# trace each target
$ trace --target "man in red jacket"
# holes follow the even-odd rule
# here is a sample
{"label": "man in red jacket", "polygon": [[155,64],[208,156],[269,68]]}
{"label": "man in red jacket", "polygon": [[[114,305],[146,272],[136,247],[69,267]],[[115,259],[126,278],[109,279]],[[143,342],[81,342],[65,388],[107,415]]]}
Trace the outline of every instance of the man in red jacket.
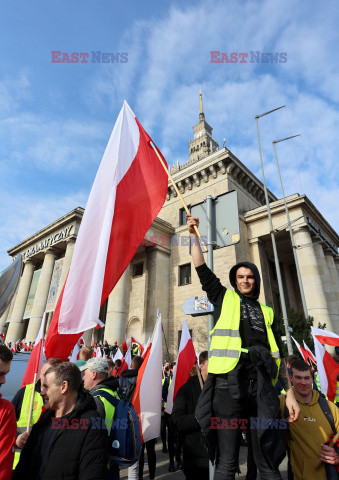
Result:
{"label": "man in red jacket", "polygon": [[[0,395],[0,480],[10,480],[12,474],[12,470],[14,455],[14,446],[16,435],[16,420],[14,406],[7,400],[1,398],[1,392]],[[6,381],[6,376],[10,370],[11,362],[13,358],[13,354],[3,343],[0,347],[0,388]]]}

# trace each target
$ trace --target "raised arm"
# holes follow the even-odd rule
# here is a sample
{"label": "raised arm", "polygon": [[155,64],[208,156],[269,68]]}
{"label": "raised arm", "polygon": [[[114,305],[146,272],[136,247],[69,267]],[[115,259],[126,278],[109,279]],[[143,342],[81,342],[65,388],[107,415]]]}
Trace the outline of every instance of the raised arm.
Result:
{"label": "raised arm", "polygon": [[205,262],[199,241],[199,238],[194,229],[195,224],[199,228],[199,220],[197,217],[193,217],[189,214],[186,214],[188,230],[191,238],[191,252],[193,263],[196,268],[206,263]]}

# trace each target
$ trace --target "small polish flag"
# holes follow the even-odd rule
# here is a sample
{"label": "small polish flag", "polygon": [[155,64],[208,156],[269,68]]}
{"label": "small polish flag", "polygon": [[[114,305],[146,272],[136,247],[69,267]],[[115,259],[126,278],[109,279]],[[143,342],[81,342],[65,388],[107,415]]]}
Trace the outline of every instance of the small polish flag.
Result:
{"label": "small polish flag", "polygon": [[316,359],[314,355],[310,349],[306,344],[305,341],[303,341],[304,347],[307,352],[308,352],[308,356],[313,363],[314,364],[316,365]]}
{"label": "small polish flag", "polygon": [[300,354],[306,363],[307,363],[308,356],[308,352],[297,342],[293,336],[291,336]]}
{"label": "small polish flag", "polygon": [[[327,335],[328,333],[332,346],[334,341],[335,337],[339,337],[331,332],[312,327],[311,328],[313,337],[314,337],[315,354],[317,363],[317,367],[321,390],[328,397],[330,401],[334,401],[336,394],[337,379],[339,372],[339,365],[326,350],[324,346],[319,341],[318,337],[320,337],[323,342],[325,339],[327,344]],[[337,345],[339,346],[339,341]]]}
{"label": "small polish flag", "polygon": [[176,366],[170,387],[169,389],[165,411],[170,414],[172,413],[173,406],[176,395],[180,387],[188,381],[189,374],[197,359],[195,351],[186,321],[184,318],[182,332]]}
{"label": "small polish flag", "polygon": [[103,357],[100,346],[99,345],[96,349],[96,355],[94,355],[98,358],[102,358]]}
{"label": "small polish flag", "polygon": [[144,350],[144,349],[143,345],[132,336],[131,338],[131,342],[137,344],[139,347],[141,354],[142,356],[142,354]]}
{"label": "small polish flag", "polygon": [[121,360],[123,357],[122,353],[121,352],[120,348],[118,348],[113,358],[113,360],[114,362],[119,359]]}
{"label": "small polish flag", "polygon": [[138,372],[137,381],[135,391],[133,396],[132,403],[139,416],[141,427],[141,435],[144,442],[160,436],[161,412],[162,384],[162,341],[161,318],[158,317],[150,344],[143,362]]}
{"label": "small polish flag", "polygon": [[31,353],[22,382],[20,388],[33,383],[35,373],[39,374],[43,364],[43,359],[44,343],[43,341],[45,325],[46,317],[46,313],[44,313],[39,331],[37,337],[35,341],[35,345]]}

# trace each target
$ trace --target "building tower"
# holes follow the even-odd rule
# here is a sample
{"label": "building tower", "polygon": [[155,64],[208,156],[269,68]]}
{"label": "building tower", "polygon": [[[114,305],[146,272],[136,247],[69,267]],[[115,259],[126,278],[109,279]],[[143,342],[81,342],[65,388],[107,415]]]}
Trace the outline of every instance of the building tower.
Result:
{"label": "building tower", "polygon": [[219,148],[218,144],[212,137],[212,132],[213,128],[206,122],[203,107],[202,94],[200,89],[199,98],[199,123],[193,127],[194,133],[194,140],[189,140],[189,158],[191,162],[194,162],[205,157],[213,152],[217,151]]}

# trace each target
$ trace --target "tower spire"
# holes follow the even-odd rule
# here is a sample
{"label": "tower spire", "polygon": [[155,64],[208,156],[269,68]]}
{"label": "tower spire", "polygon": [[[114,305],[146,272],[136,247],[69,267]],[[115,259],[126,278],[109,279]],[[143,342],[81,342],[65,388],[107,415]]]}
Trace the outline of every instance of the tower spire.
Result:
{"label": "tower spire", "polygon": [[203,110],[203,108],[202,93],[200,88],[199,97],[199,121],[200,121],[204,120],[205,116]]}

